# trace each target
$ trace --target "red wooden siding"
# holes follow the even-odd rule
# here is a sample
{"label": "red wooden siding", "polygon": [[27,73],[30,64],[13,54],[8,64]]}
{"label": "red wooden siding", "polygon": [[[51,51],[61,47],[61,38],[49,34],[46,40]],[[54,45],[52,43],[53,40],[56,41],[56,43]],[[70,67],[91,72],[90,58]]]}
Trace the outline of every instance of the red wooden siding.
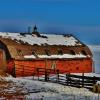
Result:
{"label": "red wooden siding", "polygon": [[5,53],[1,48],[0,50],[0,70],[3,69],[1,70],[6,71],[6,58]]}
{"label": "red wooden siding", "polygon": [[63,60],[58,59],[56,60],[49,60],[49,59],[45,61],[46,60],[36,60],[30,61],[32,60],[28,61],[24,61],[16,60],[14,61],[15,65],[15,73],[16,77],[25,76],[31,76],[35,73],[36,73],[37,68],[41,68],[54,69],[58,69],[62,72],[75,73],[88,72],[92,72],[92,59],[88,58],[86,59],[79,59]]}
{"label": "red wooden siding", "polygon": [[15,67],[14,60],[8,60],[7,63],[7,71],[8,73],[13,75],[14,77],[15,71]]}
{"label": "red wooden siding", "polygon": [[3,52],[4,51],[0,50],[0,69],[2,69],[3,65]]}

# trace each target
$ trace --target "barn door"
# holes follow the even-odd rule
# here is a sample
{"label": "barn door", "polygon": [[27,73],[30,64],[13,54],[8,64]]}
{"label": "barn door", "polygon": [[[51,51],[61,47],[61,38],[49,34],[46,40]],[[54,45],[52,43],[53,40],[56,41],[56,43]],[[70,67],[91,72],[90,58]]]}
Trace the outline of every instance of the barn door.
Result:
{"label": "barn door", "polygon": [[6,58],[5,53],[1,48],[0,50],[0,70],[4,70],[5,72],[6,68]]}

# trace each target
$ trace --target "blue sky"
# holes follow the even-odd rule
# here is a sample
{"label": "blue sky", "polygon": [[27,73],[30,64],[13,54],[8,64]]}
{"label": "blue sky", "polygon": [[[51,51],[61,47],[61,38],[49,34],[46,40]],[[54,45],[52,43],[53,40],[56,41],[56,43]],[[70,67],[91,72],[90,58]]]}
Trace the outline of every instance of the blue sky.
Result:
{"label": "blue sky", "polygon": [[67,33],[71,33],[73,34],[81,40],[86,43],[91,44],[100,44],[100,0],[0,0],[0,31],[13,32],[27,32],[27,27],[29,26],[33,26],[36,24],[40,32],[51,33],[62,33],[66,34]]}

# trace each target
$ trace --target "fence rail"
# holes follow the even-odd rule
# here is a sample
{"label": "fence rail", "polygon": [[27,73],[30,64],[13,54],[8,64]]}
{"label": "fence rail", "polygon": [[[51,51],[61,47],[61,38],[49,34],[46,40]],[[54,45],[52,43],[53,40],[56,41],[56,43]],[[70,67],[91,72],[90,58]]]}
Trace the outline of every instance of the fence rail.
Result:
{"label": "fence rail", "polygon": [[[83,75],[78,75],[70,74],[68,71],[67,73],[63,70],[50,69],[40,68],[30,67],[30,69],[26,69],[29,67],[27,66],[19,65],[19,63],[16,67],[15,72],[14,70],[15,74],[14,72],[15,75],[13,76],[25,76],[29,74],[29,75],[38,76],[38,79],[42,81],[46,81],[53,82],[64,85],[69,86],[80,87],[78,88],[83,87],[90,89],[92,89],[94,85],[95,85],[97,81],[100,81],[100,77],[96,77],[94,76],[92,77],[88,76],[84,76],[84,73],[81,74]],[[41,80],[41,75],[44,75],[42,78]],[[20,66],[22,67],[19,67]]]}
{"label": "fence rail", "polygon": [[[84,76],[84,72],[82,75],[76,75],[68,73],[64,74],[61,74],[59,70],[45,69],[43,68],[39,68],[37,69],[38,79],[41,80],[41,77],[39,75],[41,72],[43,76],[44,74],[44,80],[43,79],[43,78],[42,76],[42,81],[49,81],[49,82],[53,82],[64,85],[69,86],[80,87],[78,88],[82,87],[89,88],[87,89],[92,89],[94,85],[95,85],[97,81],[100,81],[100,77],[96,77],[94,76],[92,77],[88,76]],[[54,75],[50,75],[52,74],[53,71],[54,73]]]}

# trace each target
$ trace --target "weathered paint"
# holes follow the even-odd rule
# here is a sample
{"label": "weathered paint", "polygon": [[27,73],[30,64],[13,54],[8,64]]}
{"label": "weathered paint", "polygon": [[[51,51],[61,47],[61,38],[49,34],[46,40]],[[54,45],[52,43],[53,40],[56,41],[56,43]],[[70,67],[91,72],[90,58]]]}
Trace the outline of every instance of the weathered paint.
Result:
{"label": "weathered paint", "polygon": [[0,69],[3,69],[1,70],[6,71],[6,58],[5,53],[1,48],[0,50]]}
{"label": "weathered paint", "polygon": [[61,60],[63,59],[59,60],[61,59],[52,60],[48,59],[44,60],[32,60],[34,61],[30,60],[24,60],[26,61],[22,60],[24,61],[20,60],[14,60],[14,63],[8,64],[12,67],[9,67],[9,71],[14,70],[15,70],[15,73],[16,77],[23,76],[32,76],[33,74],[37,74],[37,68],[43,68],[48,69],[57,70],[57,69],[61,71],[59,72],[74,73],[83,73],[92,72],[92,67],[93,67],[92,63],[92,59],[88,58],[86,59],[75,59]]}
{"label": "weathered paint", "polygon": [[14,60],[8,60],[7,63],[7,71],[8,73],[13,75],[14,77],[15,75],[15,67]]}

